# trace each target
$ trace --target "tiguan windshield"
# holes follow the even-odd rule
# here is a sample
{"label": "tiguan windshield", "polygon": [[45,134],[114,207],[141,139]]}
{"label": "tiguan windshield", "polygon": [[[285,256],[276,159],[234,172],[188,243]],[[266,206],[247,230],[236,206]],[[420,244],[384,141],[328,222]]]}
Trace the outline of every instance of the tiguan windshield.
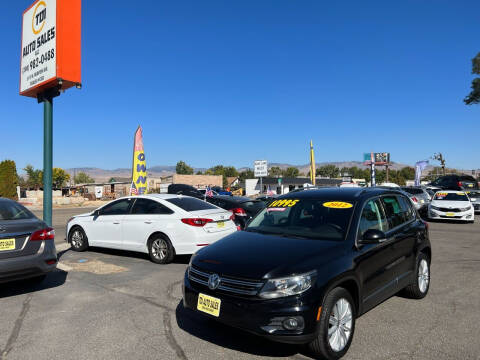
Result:
{"label": "tiguan windshield", "polygon": [[253,219],[246,229],[246,231],[277,235],[289,237],[297,237],[340,241],[345,238],[353,211],[353,207],[354,203],[348,202],[338,201],[334,199],[298,199],[293,198],[287,199],[276,200],[271,203]]}

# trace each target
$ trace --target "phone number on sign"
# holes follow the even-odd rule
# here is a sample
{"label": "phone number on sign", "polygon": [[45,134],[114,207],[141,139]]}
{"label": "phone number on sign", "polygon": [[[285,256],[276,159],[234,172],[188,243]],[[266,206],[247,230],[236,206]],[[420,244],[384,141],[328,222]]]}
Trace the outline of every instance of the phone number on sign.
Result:
{"label": "phone number on sign", "polygon": [[30,70],[34,69],[39,66],[52,59],[55,57],[55,49],[52,49],[50,50],[38,57],[37,57],[31,61],[30,62]]}

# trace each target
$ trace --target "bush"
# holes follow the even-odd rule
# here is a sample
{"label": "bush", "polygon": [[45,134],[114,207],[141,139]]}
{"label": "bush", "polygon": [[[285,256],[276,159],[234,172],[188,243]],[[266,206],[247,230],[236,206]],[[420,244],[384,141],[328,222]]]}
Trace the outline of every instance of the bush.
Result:
{"label": "bush", "polygon": [[5,160],[0,163],[0,196],[3,197],[15,200],[18,200],[17,189],[18,183],[18,179],[15,162],[11,160]]}

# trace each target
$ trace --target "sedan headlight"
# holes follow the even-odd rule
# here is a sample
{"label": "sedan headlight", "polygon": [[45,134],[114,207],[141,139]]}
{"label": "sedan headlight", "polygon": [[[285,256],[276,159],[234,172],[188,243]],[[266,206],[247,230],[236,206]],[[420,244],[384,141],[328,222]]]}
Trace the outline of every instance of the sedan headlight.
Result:
{"label": "sedan headlight", "polygon": [[461,211],[467,211],[471,209],[471,206],[468,206],[464,208],[460,208]]}
{"label": "sedan headlight", "polygon": [[440,208],[432,205],[430,205],[430,208],[436,210],[441,211]]}
{"label": "sedan headlight", "polygon": [[310,288],[314,282],[316,277],[316,270],[308,273],[282,278],[272,279],[268,280],[261,290],[259,296],[266,299],[270,299],[295,295],[299,294],[304,292]]}

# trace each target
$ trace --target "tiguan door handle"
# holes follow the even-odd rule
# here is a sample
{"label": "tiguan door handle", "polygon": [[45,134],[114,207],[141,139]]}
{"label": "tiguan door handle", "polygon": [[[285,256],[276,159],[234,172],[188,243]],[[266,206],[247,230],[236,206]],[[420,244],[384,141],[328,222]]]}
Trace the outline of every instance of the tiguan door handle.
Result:
{"label": "tiguan door handle", "polygon": [[120,224],[120,222],[113,222],[113,224]]}
{"label": "tiguan door handle", "polygon": [[149,220],[148,220],[143,222],[146,224],[150,224],[153,222]]}

